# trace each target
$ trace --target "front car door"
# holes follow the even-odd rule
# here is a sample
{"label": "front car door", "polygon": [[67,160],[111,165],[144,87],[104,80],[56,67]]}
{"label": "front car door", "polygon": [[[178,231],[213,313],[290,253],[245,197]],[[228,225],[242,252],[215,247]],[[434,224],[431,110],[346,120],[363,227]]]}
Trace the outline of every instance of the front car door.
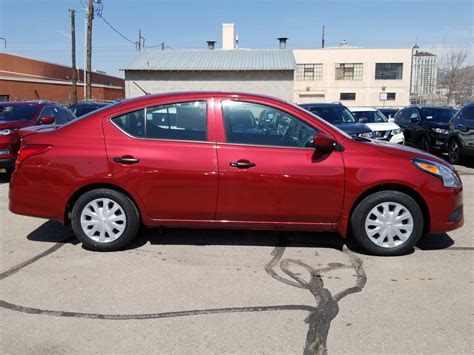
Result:
{"label": "front car door", "polygon": [[211,136],[214,126],[212,110],[207,110],[212,100],[197,99],[186,101],[159,103],[135,109],[115,115],[104,122],[104,129],[108,159],[115,178],[132,189],[140,198],[150,219],[163,224],[175,221],[200,221],[213,220],[215,216],[218,182],[216,149]]}
{"label": "front car door", "polygon": [[464,149],[470,153],[474,153],[474,106],[470,106],[462,110],[459,115],[459,118],[456,123],[455,128],[463,142]]}
{"label": "front car door", "polygon": [[405,138],[406,143],[412,145],[417,145],[418,141],[418,137],[421,119],[419,112],[416,108],[406,108],[399,111],[396,115],[395,122],[402,128]]}
{"label": "front car door", "polygon": [[312,138],[318,130],[310,122],[277,108],[256,102],[248,102],[233,100],[222,100],[220,105],[216,105],[216,123],[224,133],[218,145],[219,179],[219,191],[216,220],[264,225],[274,223],[292,225],[298,224],[323,230],[328,228],[338,220],[342,206],[344,191],[344,168],[341,153],[336,151],[326,155],[319,155],[312,146]]}

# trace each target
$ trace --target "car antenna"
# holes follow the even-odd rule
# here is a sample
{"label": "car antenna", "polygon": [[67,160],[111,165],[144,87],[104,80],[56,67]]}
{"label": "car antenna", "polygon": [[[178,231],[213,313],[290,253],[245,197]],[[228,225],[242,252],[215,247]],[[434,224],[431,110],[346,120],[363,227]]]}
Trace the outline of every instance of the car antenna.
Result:
{"label": "car antenna", "polygon": [[146,91],[134,81],[132,82],[146,95],[150,95],[152,94]]}

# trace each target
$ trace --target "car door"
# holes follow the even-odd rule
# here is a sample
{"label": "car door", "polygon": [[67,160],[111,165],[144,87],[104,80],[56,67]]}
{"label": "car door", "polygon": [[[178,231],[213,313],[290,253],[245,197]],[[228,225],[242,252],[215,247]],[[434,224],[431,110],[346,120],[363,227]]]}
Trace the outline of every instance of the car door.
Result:
{"label": "car door", "polygon": [[474,152],[474,106],[471,106],[464,109],[459,113],[459,117],[454,123],[454,127],[462,141],[463,141],[463,145],[465,150],[470,152]]}
{"label": "car door", "polygon": [[216,149],[209,132],[213,132],[213,114],[208,114],[208,103],[205,99],[186,102],[165,103],[146,107],[123,113],[110,118],[104,127],[107,153],[114,177],[133,190],[141,199],[148,215],[151,219],[163,221],[196,220],[213,220],[215,216],[218,182]]}
{"label": "car door", "polygon": [[319,155],[311,145],[312,138],[318,130],[306,121],[279,109],[261,103],[230,100],[223,100],[220,105],[216,105],[216,122],[220,122],[225,133],[225,139],[218,144],[219,180],[219,190],[216,219],[220,220],[253,222],[257,223],[266,222],[319,224],[322,229],[335,222],[339,218],[343,200],[344,188],[344,169],[341,153],[336,151],[325,155]]}
{"label": "car door", "polygon": [[405,138],[406,143],[412,145],[416,145],[418,141],[418,137],[419,133],[421,118],[419,112],[416,108],[405,108],[398,112],[395,119],[396,123],[402,128]]}

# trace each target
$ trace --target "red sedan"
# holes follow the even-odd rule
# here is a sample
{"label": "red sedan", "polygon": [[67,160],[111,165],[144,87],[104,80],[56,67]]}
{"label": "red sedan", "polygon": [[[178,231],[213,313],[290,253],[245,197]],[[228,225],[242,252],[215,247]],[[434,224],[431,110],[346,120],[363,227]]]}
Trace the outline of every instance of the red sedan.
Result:
{"label": "red sedan", "polygon": [[25,127],[47,124],[63,124],[72,120],[75,118],[70,111],[53,102],[45,101],[19,101],[17,102],[0,102],[0,167],[9,171],[13,170],[18,149],[17,144],[19,139],[18,130]]}
{"label": "red sedan", "polygon": [[454,168],[437,157],[416,149],[352,137],[301,108],[273,98],[241,93],[193,92],[146,96],[129,100],[107,107],[60,127],[22,132],[22,145],[10,186],[10,210],[15,213],[57,220],[71,224],[75,234],[88,248],[105,251],[121,249],[135,238],[141,223],[147,226],[325,231],[337,231],[344,236],[351,232],[360,246],[372,253],[382,255],[402,254],[413,248],[423,233],[437,233],[459,228],[463,223],[462,183]]}

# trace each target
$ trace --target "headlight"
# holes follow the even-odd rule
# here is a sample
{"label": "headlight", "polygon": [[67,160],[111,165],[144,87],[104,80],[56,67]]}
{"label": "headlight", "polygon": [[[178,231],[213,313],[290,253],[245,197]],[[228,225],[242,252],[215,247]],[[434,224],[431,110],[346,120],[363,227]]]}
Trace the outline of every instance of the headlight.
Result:
{"label": "headlight", "polygon": [[422,170],[439,178],[442,180],[445,187],[460,188],[462,187],[462,184],[456,173],[447,167],[441,164],[428,160],[420,159],[416,158],[412,159],[412,163],[417,167]]}
{"label": "headlight", "polygon": [[432,128],[433,131],[440,134],[446,135],[450,132],[446,129],[436,128]]}
{"label": "headlight", "polygon": [[373,132],[369,132],[365,133],[360,133],[357,135],[358,137],[367,138],[374,138],[374,136]]}
{"label": "headlight", "polygon": [[11,129],[0,129],[0,136],[5,136],[9,135],[14,131]]}
{"label": "headlight", "polygon": [[396,135],[402,133],[402,131],[399,127],[399,129],[396,129],[391,131],[391,135]]}

